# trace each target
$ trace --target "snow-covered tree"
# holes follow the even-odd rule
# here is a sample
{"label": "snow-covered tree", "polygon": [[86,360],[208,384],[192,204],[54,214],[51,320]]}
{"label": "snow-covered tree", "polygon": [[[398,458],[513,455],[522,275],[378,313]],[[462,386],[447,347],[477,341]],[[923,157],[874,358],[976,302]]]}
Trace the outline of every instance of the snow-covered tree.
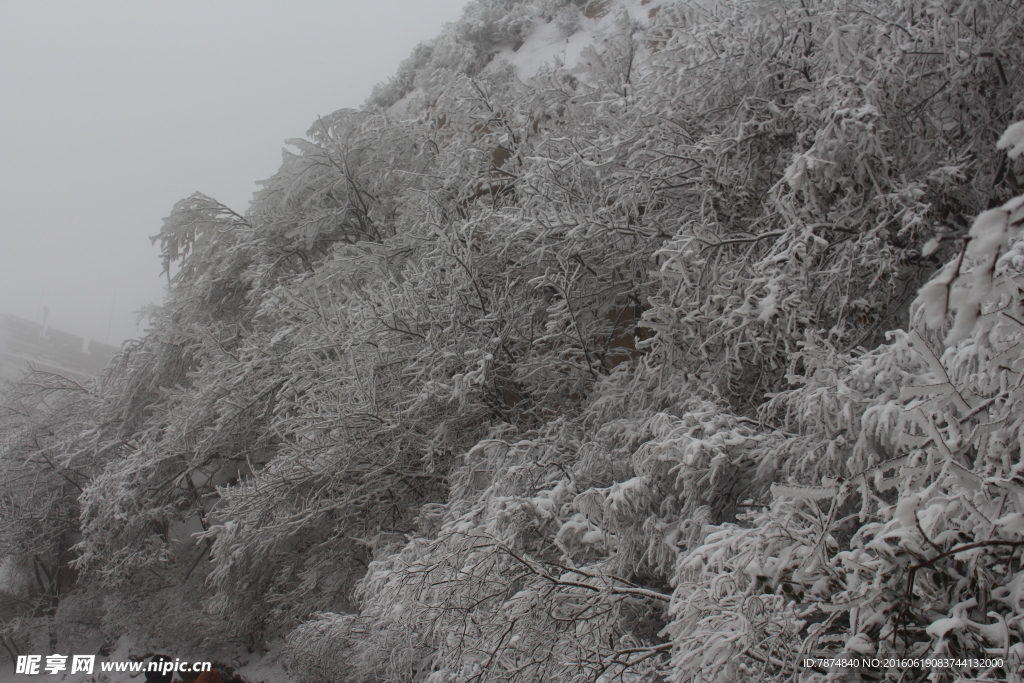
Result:
{"label": "snow-covered tree", "polygon": [[[618,2],[478,0],[432,44],[422,45],[365,106],[318,119],[243,214],[198,193],[177,204],[158,235],[170,288],[147,336],[128,345],[88,397],[53,405],[45,415],[63,426],[41,446],[10,439],[3,453],[46,474],[30,498],[60,490],[60,514],[77,516],[79,593],[104,600],[105,626],[111,633],[140,626],[157,613],[163,638],[285,637],[299,675],[327,681],[584,681],[825,680],[830,671],[801,664],[805,654],[1003,658],[1002,666],[958,671],[956,676],[1019,680],[1024,643],[1017,583],[1024,529],[1021,505],[1021,189],[1024,11],[1002,0]],[[567,39],[594,43],[571,60],[524,72],[528,57]],[[844,672],[845,677],[901,680],[907,667]],[[28,434],[38,418],[3,425],[4,435]],[[202,633],[189,630],[201,608],[214,613]]]}

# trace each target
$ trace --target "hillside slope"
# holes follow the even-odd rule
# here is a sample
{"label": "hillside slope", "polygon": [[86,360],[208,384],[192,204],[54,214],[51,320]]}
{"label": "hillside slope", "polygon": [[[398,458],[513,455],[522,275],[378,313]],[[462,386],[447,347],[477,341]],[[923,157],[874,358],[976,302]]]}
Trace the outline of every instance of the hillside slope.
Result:
{"label": "hillside slope", "polygon": [[[477,0],[436,41],[422,45],[364,106],[318,119],[243,214],[198,193],[177,203],[158,237],[173,287],[146,337],[128,345],[96,387],[27,383],[3,416],[5,510],[0,553],[46,567],[31,616],[10,605],[6,639],[74,643],[73,614],[89,613],[112,635],[137,631],[193,652],[235,638],[256,649],[285,636],[296,675],[321,681],[666,681],[826,679],[827,670],[797,665],[806,654],[1004,658],[963,672],[968,677],[1012,679],[1024,653],[1019,589],[1024,507],[1019,481],[1024,401],[1020,161],[1024,92],[1024,9],[998,0],[622,2]],[[848,675],[901,680],[907,667],[878,665]]]}

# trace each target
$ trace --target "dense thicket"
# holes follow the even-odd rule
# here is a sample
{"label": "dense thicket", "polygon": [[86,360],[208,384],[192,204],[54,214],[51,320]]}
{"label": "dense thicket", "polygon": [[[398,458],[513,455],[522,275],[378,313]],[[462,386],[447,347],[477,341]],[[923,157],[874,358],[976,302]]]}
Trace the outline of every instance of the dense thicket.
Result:
{"label": "dense thicket", "polygon": [[[320,118],[242,215],[199,193],[176,204],[158,236],[171,288],[146,337],[129,345],[95,387],[47,386],[48,401],[22,393],[5,408],[3,474],[6,502],[41,515],[5,515],[0,552],[23,567],[36,553],[52,575],[75,538],[77,592],[12,614],[6,636],[15,648],[29,625],[58,625],[65,605],[96,611],[111,634],[145,626],[178,643],[285,635],[300,675],[331,681],[679,681],[823,678],[826,672],[797,664],[808,653],[1005,658],[1005,666],[961,671],[967,677],[1016,679],[1024,649],[1024,487],[1024,326],[1021,173],[1024,107],[1024,8],[1001,0],[737,0],[616,4],[478,0],[436,42],[422,46],[364,108]],[[597,36],[573,69],[553,67],[524,82],[494,54],[511,54],[546,23]],[[900,680],[905,671],[884,667],[849,675]]]}

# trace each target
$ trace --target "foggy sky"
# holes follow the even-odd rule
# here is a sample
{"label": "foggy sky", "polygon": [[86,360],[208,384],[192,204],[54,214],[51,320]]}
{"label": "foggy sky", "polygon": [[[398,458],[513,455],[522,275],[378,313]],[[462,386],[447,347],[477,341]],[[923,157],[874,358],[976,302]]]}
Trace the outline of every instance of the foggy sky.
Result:
{"label": "foggy sky", "polygon": [[362,104],[376,83],[387,80],[419,41],[435,37],[443,24],[457,19],[466,0],[279,0],[169,0],[157,2],[56,2],[48,0],[0,0],[0,309],[40,322],[47,306],[52,327],[104,341],[116,344],[137,335],[135,310],[164,297],[157,249],[149,242],[176,201],[198,190],[242,213],[259,181],[278,169],[284,139],[302,136],[319,115]]}

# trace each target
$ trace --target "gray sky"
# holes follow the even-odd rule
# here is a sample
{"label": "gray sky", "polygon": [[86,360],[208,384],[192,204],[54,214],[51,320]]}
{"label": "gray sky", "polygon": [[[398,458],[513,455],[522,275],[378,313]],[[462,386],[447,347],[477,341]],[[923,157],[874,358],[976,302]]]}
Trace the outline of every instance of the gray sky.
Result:
{"label": "gray sky", "polygon": [[41,322],[44,305],[53,327],[105,341],[113,307],[110,343],[137,336],[135,310],[164,296],[157,249],[149,242],[176,201],[198,190],[241,212],[246,209],[256,182],[276,172],[285,138],[302,137],[317,116],[363,103],[375,83],[388,79],[418,42],[435,37],[444,23],[456,20],[467,0],[218,0],[104,1],[0,0],[0,309]]}

